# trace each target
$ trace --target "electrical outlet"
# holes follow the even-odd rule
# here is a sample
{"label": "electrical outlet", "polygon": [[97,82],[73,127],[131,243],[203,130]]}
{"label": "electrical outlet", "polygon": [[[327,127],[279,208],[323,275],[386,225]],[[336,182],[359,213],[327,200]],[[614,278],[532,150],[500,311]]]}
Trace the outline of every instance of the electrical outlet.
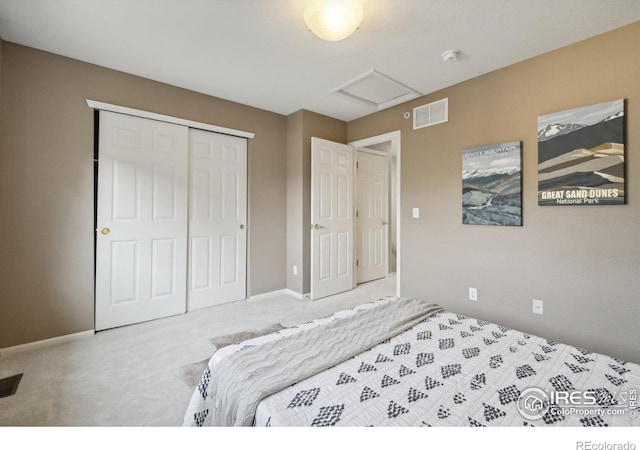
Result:
{"label": "electrical outlet", "polygon": [[298,270],[297,265],[293,265],[293,275],[297,276],[298,274]]}
{"label": "electrical outlet", "polygon": [[477,289],[475,288],[469,288],[469,300],[476,301],[478,300],[477,295]]}
{"label": "electrical outlet", "polygon": [[543,315],[543,301],[541,300],[533,299],[533,304],[532,302],[533,309],[533,313],[541,315]]}

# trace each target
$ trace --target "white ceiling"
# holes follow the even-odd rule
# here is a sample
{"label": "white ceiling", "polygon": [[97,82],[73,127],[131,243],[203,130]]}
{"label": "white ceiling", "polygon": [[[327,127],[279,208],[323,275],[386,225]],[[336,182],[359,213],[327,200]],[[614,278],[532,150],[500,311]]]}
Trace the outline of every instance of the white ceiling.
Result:
{"label": "white ceiling", "polygon": [[[376,108],[332,91],[373,69],[425,94],[622,26],[640,20],[640,0],[364,0],[365,18],[359,30],[344,42],[323,42],[307,30],[302,19],[305,0],[0,0],[0,36],[6,40],[286,115],[305,109],[347,121],[375,112]],[[444,63],[439,56],[448,49],[460,49],[463,55],[457,63]]]}

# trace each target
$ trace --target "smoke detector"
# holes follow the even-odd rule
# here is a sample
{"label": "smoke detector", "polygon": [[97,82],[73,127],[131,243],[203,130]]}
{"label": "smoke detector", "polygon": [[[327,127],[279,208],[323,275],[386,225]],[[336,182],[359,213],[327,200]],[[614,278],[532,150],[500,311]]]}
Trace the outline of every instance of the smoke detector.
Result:
{"label": "smoke detector", "polygon": [[460,55],[460,51],[458,50],[446,50],[441,56],[444,62],[450,63],[452,62],[456,62],[458,59]]}

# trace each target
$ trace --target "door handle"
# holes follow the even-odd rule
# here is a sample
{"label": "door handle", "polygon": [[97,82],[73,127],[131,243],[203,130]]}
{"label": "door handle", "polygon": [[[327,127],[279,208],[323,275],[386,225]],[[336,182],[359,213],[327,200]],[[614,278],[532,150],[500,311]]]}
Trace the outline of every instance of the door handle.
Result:
{"label": "door handle", "polygon": [[324,226],[317,224],[316,224],[312,226],[314,227],[312,228],[319,229],[324,228]]}
{"label": "door handle", "polygon": [[240,224],[239,228],[242,230],[245,228],[244,224]]}
{"label": "door handle", "polygon": [[105,228],[102,229],[101,232],[102,235],[108,235],[110,233],[110,229],[105,227]]}
{"label": "door handle", "polygon": [[383,221],[382,224],[383,226],[389,224],[385,221]]}

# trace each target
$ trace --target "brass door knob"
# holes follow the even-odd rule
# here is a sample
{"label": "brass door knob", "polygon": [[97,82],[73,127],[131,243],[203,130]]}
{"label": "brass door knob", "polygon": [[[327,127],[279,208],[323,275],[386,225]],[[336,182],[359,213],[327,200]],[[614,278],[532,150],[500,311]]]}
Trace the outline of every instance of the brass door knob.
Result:
{"label": "brass door knob", "polygon": [[101,230],[101,234],[106,235],[110,233],[110,229],[108,228],[104,228]]}
{"label": "brass door knob", "polygon": [[245,224],[240,224],[239,228],[242,230],[243,230],[245,226],[243,225]]}
{"label": "brass door knob", "polygon": [[387,225],[387,223],[388,222],[384,221],[382,223],[383,227],[385,225]]}
{"label": "brass door knob", "polygon": [[319,229],[324,228],[324,226],[317,224],[315,224],[314,227],[315,229]]}

